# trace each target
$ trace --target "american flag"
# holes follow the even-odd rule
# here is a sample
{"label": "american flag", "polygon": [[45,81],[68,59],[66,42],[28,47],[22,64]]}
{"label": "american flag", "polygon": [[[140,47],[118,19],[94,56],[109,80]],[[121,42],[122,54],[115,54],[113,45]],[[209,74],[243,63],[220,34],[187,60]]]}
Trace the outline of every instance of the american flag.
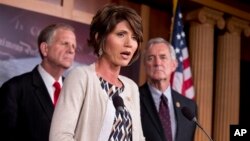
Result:
{"label": "american flag", "polygon": [[180,7],[177,3],[176,11],[175,13],[173,27],[172,38],[171,42],[175,50],[177,59],[178,61],[178,65],[176,71],[173,73],[172,78],[172,85],[173,89],[177,91],[183,95],[191,99],[194,99],[195,94],[194,93],[194,89],[192,79],[191,71],[188,53],[188,49],[186,44],[185,33],[183,29],[184,28],[182,20],[182,15],[180,9]]}

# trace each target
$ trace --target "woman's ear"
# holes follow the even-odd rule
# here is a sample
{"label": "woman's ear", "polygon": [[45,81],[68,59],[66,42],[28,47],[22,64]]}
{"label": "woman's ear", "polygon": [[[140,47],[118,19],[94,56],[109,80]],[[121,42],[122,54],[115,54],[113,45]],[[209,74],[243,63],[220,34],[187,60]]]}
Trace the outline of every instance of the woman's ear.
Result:
{"label": "woman's ear", "polygon": [[42,42],[40,45],[40,50],[43,57],[46,57],[48,53],[48,44],[46,42]]}
{"label": "woman's ear", "polygon": [[99,39],[98,38],[98,33],[96,33],[95,36],[95,40]]}

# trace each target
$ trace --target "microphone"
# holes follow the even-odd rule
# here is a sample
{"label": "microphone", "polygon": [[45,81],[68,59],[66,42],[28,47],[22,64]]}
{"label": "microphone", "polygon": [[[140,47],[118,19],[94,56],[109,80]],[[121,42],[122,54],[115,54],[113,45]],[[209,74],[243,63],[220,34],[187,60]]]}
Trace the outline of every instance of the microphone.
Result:
{"label": "microphone", "polygon": [[197,119],[194,114],[190,111],[190,109],[184,106],[185,107],[182,107],[181,111],[184,116],[189,120],[194,122],[205,134],[209,139],[210,141],[214,141],[213,140],[206,132],[203,128],[199,123]]}
{"label": "microphone", "polygon": [[120,111],[123,112],[124,110],[124,104],[123,99],[119,96],[114,96],[113,98],[113,102],[114,106],[119,113]]}

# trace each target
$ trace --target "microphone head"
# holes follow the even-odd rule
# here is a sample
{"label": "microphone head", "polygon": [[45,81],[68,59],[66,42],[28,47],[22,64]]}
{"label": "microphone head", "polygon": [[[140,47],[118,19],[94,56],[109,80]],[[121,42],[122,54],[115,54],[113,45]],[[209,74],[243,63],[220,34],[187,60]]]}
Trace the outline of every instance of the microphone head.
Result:
{"label": "microphone head", "polygon": [[183,108],[182,106],[181,112],[182,110],[182,114],[189,120],[192,121],[196,119],[194,114],[190,111],[190,109],[184,106]]}
{"label": "microphone head", "polygon": [[119,96],[115,96],[111,99],[113,99],[113,103],[116,109],[120,107],[124,108],[122,107],[124,107],[124,103],[122,98]]}

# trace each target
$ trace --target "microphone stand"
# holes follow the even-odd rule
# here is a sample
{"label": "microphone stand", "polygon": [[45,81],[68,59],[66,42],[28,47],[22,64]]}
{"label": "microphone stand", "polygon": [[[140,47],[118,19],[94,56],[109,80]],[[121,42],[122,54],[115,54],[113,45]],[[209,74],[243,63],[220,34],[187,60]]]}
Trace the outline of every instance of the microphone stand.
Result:
{"label": "microphone stand", "polygon": [[210,141],[214,141],[213,140],[206,132],[198,122],[199,121],[195,120],[194,121],[198,127],[202,130],[209,139]]}

